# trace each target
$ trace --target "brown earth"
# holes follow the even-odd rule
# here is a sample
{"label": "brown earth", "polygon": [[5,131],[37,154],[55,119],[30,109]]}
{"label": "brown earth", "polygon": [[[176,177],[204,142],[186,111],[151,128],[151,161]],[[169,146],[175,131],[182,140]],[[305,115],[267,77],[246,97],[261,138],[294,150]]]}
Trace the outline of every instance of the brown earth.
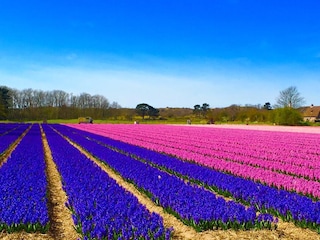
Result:
{"label": "brown earth", "polygon": [[182,222],[172,215],[165,212],[162,207],[158,206],[147,197],[136,189],[133,184],[127,182],[120,176],[111,169],[82,148],[68,139],[66,138],[69,142],[106,172],[110,177],[116,180],[119,185],[136,196],[141,204],[145,205],[150,212],[155,212],[162,216],[165,227],[174,227],[173,239],[191,239],[189,240],[198,239],[196,240],[223,239],[261,239],[272,240],[277,239],[290,240],[294,239],[309,240],[315,240],[320,239],[319,234],[308,229],[302,229],[290,223],[279,221],[277,230],[252,230],[248,231],[222,230],[216,230],[201,232],[202,233],[197,232],[191,227],[186,226]]}
{"label": "brown earth", "polygon": [[[48,234],[28,233],[24,232],[14,233],[9,234],[4,232],[0,233],[0,239],[11,240],[42,240],[40,239],[49,240],[74,240],[79,239],[79,236],[74,229],[74,226],[70,210],[65,207],[67,199],[66,193],[62,189],[61,177],[57,170],[55,163],[53,161],[50,149],[46,138],[42,128],[41,129],[42,138],[45,155],[46,169],[46,173],[48,184],[48,209],[50,221],[50,228]],[[21,140],[26,133],[26,132],[14,143],[6,157],[3,162],[4,163]]]}
{"label": "brown earth", "polygon": [[61,240],[67,239],[70,240],[75,240],[79,238],[79,235],[76,233],[74,224],[72,218],[72,213],[65,205],[67,198],[66,194],[62,188],[61,177],[53,160],[50,148],[47,141],[45,134],[41,127],[42,138],[44,147],[46,165],[47,167],[46,172],[48,183],[48,193],[49,202],[48,206],[51,223],[49,233],[54,239]]}
{"label": "brown earth", "polygon": [[[315,232],[308,229],[304,229],[297,227],[291,223],[279,221],[277,230],[254,230],[246,231],[224,230],[216,230],[201,232],[197,232],[191,227],[186,226],[179,220],[173,216],[167,213],[160,207],[153,203],[150,199],[140,192],[131,184],[126,181],[107,166],[98,160],[79,146],[67,139],[71,144],[84,154],[108,174],[112,178],[116,180],[119,185],[136,196],[140,203],[146,206],[149,211],[157,213],[162,216],[165,227],[174,227],[173,239],[178,240],[212,240],[217,239],[236,240],[247,240],[251,239],[272,240],[278,239],[285,240],[320,240],[320,235]],[[39,234],[17,233],[12,234],[0,233],[0,239],[11,240],[29,240],[33,239],[38,240],[42,239],[46,240],[57,239],[77,239],[78,236],[74,230],[70,211],[64,205],[67,198],[62,188],[60,176],[52,159],[51,153],[44,134],[42,133],[43,140],[46,157],[47,170],[47,174],[49,185],[49,205],[50,219],[53,219],[49,234]]]}

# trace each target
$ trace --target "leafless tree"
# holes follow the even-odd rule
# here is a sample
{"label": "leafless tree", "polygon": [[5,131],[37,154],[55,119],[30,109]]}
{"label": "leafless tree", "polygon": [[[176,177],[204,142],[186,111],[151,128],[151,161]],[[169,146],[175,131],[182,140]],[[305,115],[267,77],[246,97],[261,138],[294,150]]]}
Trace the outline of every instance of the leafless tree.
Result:
{"label": "leafless tree", "polygon": [[110,108],[118,109],[122,108],[121,107],[118,103],[113,101],[110,106]]}
{"label": "leafless tree", "polygon": [[297,88],[298,87],[292,86],[289,87],[281,91],[276,101],[276,107],[279,108],[287,107],[292,108],[297,108],[303,105],[305,101],[303,97],[300,94]]}
{"label": "leafless tree", "polygon": [[119,111],[121,107],[117,102],[110,103],[107,98],[101,95],[91,95],[87,93],[82,93],[79,95],[75,95],[59,90],[48,91],[38,90],[34,90],[30,88],[22,90],[18,90],[9,88],[10,92],[10,102],[9,117],[13,120],[33,120],[54,119],[58,118],[67,119],[77,118],[80,116],[90,116],[95,119],[103,119],[112,115],[112,108]]}
{"label": "leafless tree", "polygon": [[45,92],[41,90],[36,90],[33,92],[34,102],[34,107],[43,107],[45,106],[45,102],[46,96]]}

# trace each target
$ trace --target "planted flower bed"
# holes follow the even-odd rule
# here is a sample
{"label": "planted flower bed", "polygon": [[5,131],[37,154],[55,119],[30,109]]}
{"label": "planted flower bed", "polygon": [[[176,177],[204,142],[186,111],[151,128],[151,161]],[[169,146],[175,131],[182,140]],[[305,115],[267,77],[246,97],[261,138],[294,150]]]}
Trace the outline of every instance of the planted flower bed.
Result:
{"label": "planted flower bed", "polygon": [[[150,130],[144,131],[144,125],[110,126],[101,125],[79,126],[100,135],[60,125],[45,124],[44,128],[48,138],[52,154],[60,172],[69,201],[67,205],[72,211],[77,230],[82,234],[81,239],[149,239],[161,239],[170,238],[171,230],[164,227],[161,217],[144,210],[137,216],[135,211],[140,211],[141,206],[134,197],[115,183],[92,161],[88,159],[54,131],[52,126],[107,163],[147,195],[156,203],[188,225],[192,226],[199,231],[210,229],[236,229],[269,228],[274,220],[269,214],[291,221],[301,226],[319,230],[320,221],[319,216],[319,200],[312,192],[307,196],[275,188],[221,171],[190,161],[200,155],[213,159],[222,160],[241,169],[251,162],[239,162],[240,157],[247,155],[255,161],[261,158],[265,165],[259,164],[251,164],[252,169],[271,172],[292,178],[286,178],[287,184],[292,180],[302,179],[307,181],[306,188],[310,187],[310,182],[319,182],[316,170],[319,153],[318,136],[307,134],[304,141],[301,134],[284,135],[273,132],[267,140],[262,133],[246,133],[241,131],[218,131],[219,141],[211,141],[213,136],[210,130],[195,132],[183,127],[173,127],[180,130],[173,130],[171,126],[145,126]],[[20,231],[47,233],[50,224],[45,194],[47,190],[43,148],[38,125],[33,125],[28,134],[24,136],[10,156],[0,156],[5,160],[0,168],[0,238],[11,239],[16,237],[15,232],[22,236],[27,236]],[[223,233],[227,239],[231,234],[235,236],[256,233],[264,237],[278,236],[283,231],[287,238],[292,238],[286,224],[278,223],[279,231],[209,231],[198,237]],[[7,143],[8,138],[3,138],[14,134],[13,143],[31,124],[0,125],[0,143]],[[302,173],[295,174],[292,170],[286,172],[268,168],[266,164],[276,160],[301,169]],[[170,149],[181,138],[181,146],[176,150],[184,155],[175,157],[146,149],[145,146],[155,149]],[[127,141],[136,141],[141,147],[115,140],[120,136]],[[315,234],[310,231],[296,228],[304,236]],[[306,178],[308,169],[314,170],[314,177]],[[235,160],[222,157],[231,152]],[[255,139],[253,146],[248,144],[250,137]],[[245,143],[237,142],[241,133]],[[214,194],[230,197],[227,201]],[[106,138],[101,135],[112,135],[114,139]],[[215,158],[209,151],[216,151]],[[284,144],[289,136],[290,143]],[[108,201],[114,207],[107,206]],[[173,225],[178,229],[182,225]],[[188,152],[188,147],[195,150]],[[203,199],[215,204],[206,203]],[[173,236],[182,231],[179,229]],[[266,140],[269,144],[266,150]],[[279,146],[275,138],[281,143]],[[287,152],[287,159],[283,152]],[[218,219],[211,216],[220,216]],[[27,184],[37,181],[32,185]]]}
{"label": "planted flower bed", "polygon": [[0,155],[8,149],[12,143],[14,143],[21,135],[30,125],[31,124],[0,124],[1,129],[0,132]]}
{"label": "planted flower bed", "polygon": [[160,216],[154,213],[150,213],[144,206],[139,203],[136,197],[126,191],[89,159],[82,154],[48,126],[44,126],[44,128],[52,154],[53,158],[56,163],[64,184],[64,188],[68,196],[68,206],[73,212],[73,218],[77,227],[77,231],[86,239],[170,239],[171,229],[166,229]]}
{"label": "planted flower bed", "polygon": [[8,133],[14,129],[20,126],[21,126],[21,124],[9,123],[3,124],[5,123],[0,123],[0,136]]}
{"label": "planted flower bed", "polygon": [[[98,135],[77,130],[71,130],[63,126],[55,126],[75,141],[83,143],[89,140],[94,141],[99,144],[135,157],[148,162],[152,165],[158,166],[159,168],[193,182],[206,187],[228,197],[230,196],[248,205],[254,206],[257,211],[268,212],[280,217],[286,221],[292,221],[300,226],[315,229],[320,233],[320,202],[313,202],[310,198],[294,193],[282,190],[278,190],[267,186],[234,176],[216,171],[212,169],[187,162],[181,160],[139,147],[128,144]],[[81,141],[79,135],[86,139]]]}
{"label": "planted flower bed", "polygon": [[[39,232],[44,233],[48,231],[49,227],[49,219],[47,207],[46,189],[47,183],[45,173],[45,165],[43,149],[39,125],[34,125],[13,152],[6,163],[3,164],[0,169],[0,232],[4,231],[9,233],[23,230],[27,232]],[[23,129],[19,129],[19,132],[14,131],[14,137],[18,137],[22,133]]]}
{"label": "planted flower bed", "polygon": [[[293,174],[289,167],[278,170],[278,161],[262,160],[260,166],[251,166],[246,163],[230,158],[235,155],[230,153],[231,150],[243,158],[252,159],[252,151],[254,154],[256,141],[261,144],[264,143],[262,149],[268,149],[265,155],[271,158],[279,154],[280,149],[290,156],[297,151],[297,145],[303,152],[304,146],[308,146],[308,154],[310,159],[319,159],[320,155],[320,151],[317,147],[320,143],[320,139],[318,134],[297,133],[262,131],[235,130],[233,129],[215,129],[168,126],[155,125],[157,126],[143,125],[136,126],[128,125],[115,125],[107,124],[81,127],[72,124],[72,127],[83,129],[105,135],[115,139],[175,156],[185,160],[192,161],[208,166],[217,170],[222,171],[259,182],[282,189],[299,192],[306,195],[310,195],[316,198],[320,198],[320,181],[315,179],[320,179],[320,175],[319,160],[316,165],[310,167],[310,162],[315,162],[312,160],[304,160],[309,164],[300,166],[301,170],[299,176]],[[202,149],[202,144],[206,141],[213,141],[212,148],[218,148],[217,152],[217,156],[206,148]],[[295,165],[299,165],[302,160],[297,157],[286,158],[287,163],[292,165],[296,169]],[[226,151],[221,146],[232,144],[233,147]],[[304,178],[305,173],[310,173],[309,179]],[[220,143],[216,143],[215,138],[219,139]],[[284,138],[291,139],[284,143]],[[273,147],[268,147],[271,141]],[[246,148],[246,154],[241,151]],[[280,143],[275,147],[278,139]],[[312,141],[312,147],[309,148]],[[266,154],[271,151],[273,153]],[[272,166],[270,170],[270,163]]]}
{"label": "planted flower bed", "polygon": [[163,207],[169,212],[181,219],[185,223],[194,227],[197,231],[201,231],[216,228],[220,228],[225,229],[229,228],[238,229],[263,228],[270,228],[274,218],[268,214],[262,214],[256,217],[256,212],[253,207],[247,209],[241,204],[231,201],[227,201],[221,198],[201,187],[188,184],[179,178],[169,174],[133,158],[111,150],[77,134],[73,134],[64,127],[55,126],[53,127],[70,137],[82,147],[117,171],[122,176],[129,181],[134,183],[137,187],[143,191],[156,203]]}

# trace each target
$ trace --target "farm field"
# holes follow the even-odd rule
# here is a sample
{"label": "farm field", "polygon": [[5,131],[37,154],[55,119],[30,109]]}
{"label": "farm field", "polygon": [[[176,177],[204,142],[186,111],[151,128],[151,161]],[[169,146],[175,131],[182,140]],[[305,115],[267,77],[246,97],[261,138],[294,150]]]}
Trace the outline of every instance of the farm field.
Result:
{"label": "farm field", "polygon": [[232,127],[228,126],[194,126],[127,124],[7,124],[0,124],[0,239],[197,239],[320,239],[320,141],[318,128],[298,129],[273,127],[269,129],[255,126]]}

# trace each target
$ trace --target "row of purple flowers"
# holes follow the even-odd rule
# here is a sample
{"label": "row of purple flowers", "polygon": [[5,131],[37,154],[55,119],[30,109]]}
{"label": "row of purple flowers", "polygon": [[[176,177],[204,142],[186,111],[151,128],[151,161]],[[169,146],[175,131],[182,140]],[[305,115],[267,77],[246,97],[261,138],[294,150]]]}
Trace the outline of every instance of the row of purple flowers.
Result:
{"label": "row of purple flowers", "polygon": [[71,139],[119,173],[123,177],[137,186],[137,188],[143,191],[156,203],[179,218],[185,223],[192,226],[198,231],[216,228],[228,229],[227,228],[239,229],[262,228],[266,227],[271,229],[271,225],[274,220],[272,216],[268,214],[260,214],[259,217],[253,207],[246,208],[241,204],[231,201],[227,201],[211,192],[197,185],[190,184],[175,176],[139,161],[131,157],[109,149],[87,138],[73,132],[80,132],[65,126],[57,125],[53,127]]}
{"label": "row of purple flowers", "polygon": [[[288,166],[279,170],[277,161],[269,161],[283,150],[287,156],[294,156],[297,150],[304,151],[305,146],[308,146],[308,154],[319,159],[320,154],[318,148],[309,145],[312,139],[314,145],[320,144],[320,140],[317,134],[311,134],[276,132],[272,132],[226,129],[208,129],[193,127],[184,127],[157,125],[143,125],[135,126],[106,124],[104,125],[80,126],[73,125],[74,128],[78,128],[110,137],[117,140],[144,147],[158,152],[162,152],[189,161],[193,161],[211,168],[272,186],[290,191],[294,191],[320,199],[320,182],[314,179],[320,179],[320,170],[319,161],[313,162],[314,166],[308,164],[300,166],[299,173],[295,174],[293,169],[297,169],[296,164],[300,165],[300,158],[287,158],[283,160],[291,164],[292,168]],[[267,151],[268,160],[262,160],[258,167],[247,164],[251,161],[251,155],[255,148],[256,141],[263,145],[265,150],[269,148],[269,142],[273,143],[274,147]],[[222,155],[218,148],[217,155],[212,154],[207,147],[202,150],[201,146],[204,141],[212,142],[212,147],[233,145],[234,146]],[[243,161],[239,161],[239,159],[231,159],[234,155],[229,152],[239,153],[239,149],[245,149],[246,153],[238,154]],[[263,166],[265,162],[271,163],[272,167]],[[279,139],[279,144],[277,149],[274,144]],[[287,142],[283,142],[283,138],[289,138]],[[215,139],[219,139],[222,143],[217,143]],[[296,150],[294,146],[299,146]]]}
{"label": "row of purple flowers", "polygon": [[16,128],[21,124],[9,123],[0,123],[0,136],[3,135],[4,135]]}
{"label": "row of purple flowers", "polygon": [[79,138],[71,134],[73,131],[86,138],[101,144],[110,148],[114,148],[148,163],[166,171],[203,186],[225,196],[230,197],[242,202],[247,205],[253,206],[256,210],[267,213],[271,213],[281,218],[286,221],[292,221],[300,226],[315,229],[320,232],[320,201],[313,201],[309,198],[290,191],[280,190],[258,183],[228,174],[223,173],[203,166],[188,162],[184,162],[176,158],[155,152],[141,147],[135,146],[98,135],[78,130],[73,130],[67,135],[75,140]]}
{"label": "row of purple flowers", "polygon": [[9,124],[2,124],[4,123],[0,124],[0,155],[4,153],[10,146],[12,144],[18,139],[21,135],[30,125],[31,124],[19,124],[11,123],[13,124],[7,123]]}
{"label": "row of purple flowers", "polygon": [[[43,233],[48,231],[49,227],[49,217],[47,207],[47,203],[46,192],[47,184],[45,172],[45,164],[43,148],[39,125],[33,125],[26,135],[5,163],[0,167],[0,231],[12,232],[23,230],[29,232],[35,232],[39,231]],[[16,139],[24,131],[26,126],[13,130],[11,133]]]}
{"label": "row of purple flowers", "polygon": [[68,206],[73,212],[73,218],[77,229],[84,239],[170,239],[172,230],[164,227],[162,218],[157,214],[151,213],[142,205],[138,201],[132,194],[122,188],[101,169],[89,159],[82,154],[47,125],[42,126],[46,134],[53,158],[61,175],[65,190],[68,197]]}

